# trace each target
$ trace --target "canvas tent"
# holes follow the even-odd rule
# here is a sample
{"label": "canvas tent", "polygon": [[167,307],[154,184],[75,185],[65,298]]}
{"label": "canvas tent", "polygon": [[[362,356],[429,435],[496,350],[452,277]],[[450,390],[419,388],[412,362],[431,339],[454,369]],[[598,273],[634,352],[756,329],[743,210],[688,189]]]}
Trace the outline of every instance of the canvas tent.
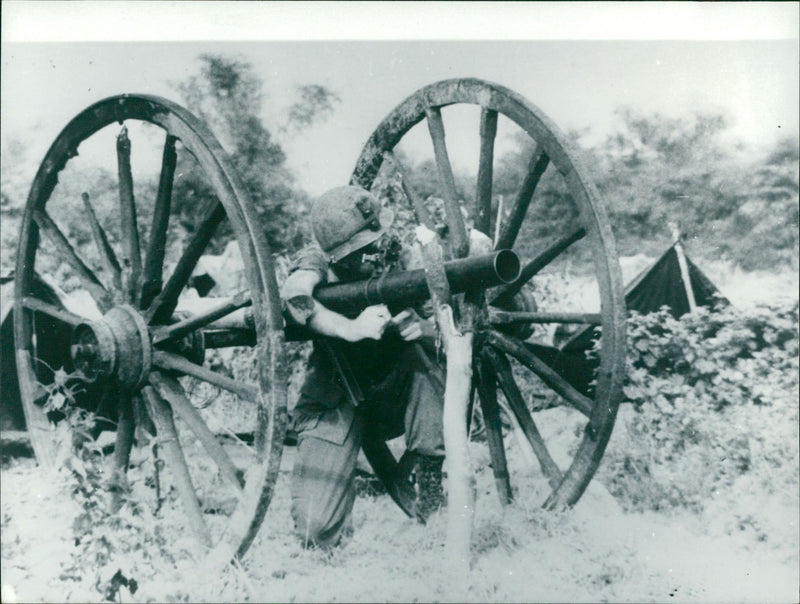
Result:
{"label": "canvas tent", "polygon": [[[25,420],[22,408],[16,369],[13,320],[14,308],[14,281],[12,275],[0,277],[0,371],[0,432],[13,432],[25,429]],[[37,362],[36,375],[42,383],[52,383],[52,370],[64,367],[69,372],[72,367],[69,355],[69,347],[72,335],[72,326],[56,318],[38,313],[35,323],[36,342],[49,344],[35,348]],[[47,277],[35,273],[30,296],[63,309],[80,312],[93,318],[100,315],[91,299],[82,292],[69,295],[62,291]],[[98,386],[88,385],[75,394],[79,402],[90,401],[97,395]],[[8,435],[4,434],[4,443]]]}
{"label": "canvas tent", "polygon": [[[13,276],[0,278],[0,367],[2,374],[0,381],[0,430],[23,430],[25,425],[17,379],[13,331],[13,315],[14,287]],[[47,317],[36,323],[37,338],[48,338],[62,344],[59,349],[64,349],[69,341],[71,328],[58,320]],[[33,282],[32,296],[63,308],[61,294],[37,275]],[[57,359],[52,355],[57,346],[51,346],[42,351],[42,365],[58,366],[64,364],[64,359]]]}
{"label": "canvas tent", "polygon": [[[665,306],[674,317],[678,318],[691,310],[693,306],[709,306],[729,303],[710,280],[684,253],[680,244],[677,240],[655,263],[641,273],[625,288],[626,309],[644,314],[656,311]],[[586,357],[596,336],[594,327],[588,326],[573,335],[561,348],[536,344],[528,344],[531,350],[584,395],[590,392],[596,362]]]}

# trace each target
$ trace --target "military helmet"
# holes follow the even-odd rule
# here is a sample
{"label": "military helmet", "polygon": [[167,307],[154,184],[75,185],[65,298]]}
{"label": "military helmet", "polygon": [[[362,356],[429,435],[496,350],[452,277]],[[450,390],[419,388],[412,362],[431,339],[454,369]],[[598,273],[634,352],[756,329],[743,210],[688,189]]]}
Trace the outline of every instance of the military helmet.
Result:
{"label": "military helmet", "polygon": [[363,188],[355,186],[342,186],[327,191],[314,202],[311,209],[311,221],[314,237],[324,252],[330,256],[332,262],[337,262],[353,252],[368,245],[378,239],[393,222],[394,216],[392,211],[382,207],[377,198]]}

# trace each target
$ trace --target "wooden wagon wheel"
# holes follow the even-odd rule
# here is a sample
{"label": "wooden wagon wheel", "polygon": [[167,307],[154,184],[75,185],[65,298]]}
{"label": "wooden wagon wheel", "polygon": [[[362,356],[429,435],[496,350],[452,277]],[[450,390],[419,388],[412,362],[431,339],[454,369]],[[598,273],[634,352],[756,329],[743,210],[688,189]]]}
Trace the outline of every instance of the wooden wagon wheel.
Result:
{"label": "wooden wagon wheel", "polygon": [[[24,211],[16,269],[14,332],[19,385],[30,437],[39,464],[54,464],[56,425],[65,416],[48,406],[57,377],[79,373],[101,400],[90,402],[116,430],[114,463],[117,476],[127,471],[136,418],[157,432],[156,441],[190,526],[208,548],[226,557],[245,554],[263,520],[278,473],[286,427],[286,378],[279,296],[270,252],[252,204],[223,149],[207,128],[186,110],[163,98],[141,95],[124,95],[104,99],[78,114],[55,139],[36,175]],[[201,256],[226,221],[240,250],[249,291],[194,314],[176,313],[176,307]],[[108,215],[101,215],[89,189],[80,200],[58,193],[71,174],[68,164],[85,142],[89,149],[106,135],[114,121],[124,125],[116,138],[117,194]],[[207,195],[198,212],[200,219],[181,246],[176,218],[171,213],[178,158],[190,163],[206,177]],[[158,165],[158,148],[164,141],[156,194],[134,196],[128,126],[158,136],[154,165]],[[103,317],[88,318],[36,299],[31,293],[36,268],[53,276],[67,290],[82,290],[92,298]],[[187,384],[213,393],[213,398],[248,409],[245,440],[232,437],[222,446],[217,430]],[[38,351],[53,344],[36,337],[36,317],[56,319],[73,327],[72,341],[61,356],[69,360],[65,367],[42,371]],[[239,345],[251,346],[252,370],[241,375],[203,365],[206,350]],[[220,321],[236,310],[252,304],[253,331],[219,329]],[[170,254],[177,261],[171,273],[166,269]]]}
{"label": "wooden wagon wheel", "polygon": [[[454,79],[429,85],[407,98],[384,119],[369,138],[357,162],[351,182],[371,189],[386,159],[401,176],[409,171],[401,163],[402,155],[394,151],[416,124],[426,120],[439,179],[439,192],[445,204],[460,200],[445,140],[445,119],[453,107],[473,106],[477,136],[478,164],[474,206],[475,228],[487,234],[496,232],[495,249],[513,249],[522,257],[522,276],[513,284],[487,294],[490,305],[487,318],[476,334],[474,355],[476,387],[482,407],[494,475],[501,501],[508,503],[512,497],[499,408],[498,386],[507,404],[509,422],[516,423],[523,432],[549,485],[544,507],[553,508],[572,505],[579,499],[597,469],[612,431],[620,398],[625,356],[625,311],[621,275],[611,228],[594,186],[588,181],[563,133],[534,105],[505,87],[475,79]],[[511,302],[522,286],[579,251],[580,245],[588,246],[582,257],[589,258],[590,274],[599,292],[599,308],[568,312],[561,303],[539,310],[515,308]],[[582,389],[565,378],[570,368],[547,359],[546,348],[526,340],[531,331],[509,330],[509,326],[552,324],[600,324],[595,354],[600,360],[592,382],[586,379]],[[506,212],[493,199],[493,159],[500,115],[507,125],[516,125],[534,146],[523,184]],[[518,381],[535,382],[534,375],[559,404],[572,409],[583,425],[565,461],[557,461],[544,431],[536,426],[545,412],[530,413],[534,408],[521,392]],[[553,172],[565,193],[560,199],[564,230],[537,236],[533,235],[539,211],[533,195],[546,172]],[[404,464],[387,463],[385,450],[379,455],[371,453],[397,502],[408,512],[411,504],[396,485]],[[420,222],[432,223],[429,209],[404,177],[403,188]],[[457,222],[446,225],[451,229],[464,227]]]}

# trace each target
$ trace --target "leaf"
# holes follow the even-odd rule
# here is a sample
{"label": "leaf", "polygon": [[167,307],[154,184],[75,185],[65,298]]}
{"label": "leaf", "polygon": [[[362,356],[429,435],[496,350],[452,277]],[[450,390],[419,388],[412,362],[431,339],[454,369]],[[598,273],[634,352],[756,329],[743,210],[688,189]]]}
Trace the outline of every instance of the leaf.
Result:
{"label": "leaf", "polygon": [[85,480],[87,476],[87,472],[86,467],[83,461],[77,456],[72,456],[69,461],[70,468],[81,477]]}
{"label": "leaf", "polygon": [[57,390],[50,395],[48,402],[48,407],[53,410],[61,410],[66,402],[67,398],[61,391]]}
{"label": "leaf", "polygon": [[632,385],[627,385],[623,387],[623,392],[626,398],[630,400],[637,400],[642,398],[643,391],[640,387]]}
{"label": "leaf", "polygon": [[709,374],[714,373],[717,368],[715,364],[707,360],[701,359],[696,362],[695,367],[699,373],[704,374]]}
{"label": "leaf", "polygon": [[59,368],[54,371],[53,380],[54,385],[58,387],[62,387],[66,385],[66,383],[70,376],[63,368]]}

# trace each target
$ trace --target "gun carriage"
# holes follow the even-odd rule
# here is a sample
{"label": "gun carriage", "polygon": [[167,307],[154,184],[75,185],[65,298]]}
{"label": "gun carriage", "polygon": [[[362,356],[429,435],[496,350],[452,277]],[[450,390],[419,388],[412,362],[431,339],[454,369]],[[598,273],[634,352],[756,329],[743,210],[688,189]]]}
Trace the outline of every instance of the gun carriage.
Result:
{"label": "gun carriage", "polygon": [[[116,480],[126,472],[137,426],[152,435],[185,510],[186,521],[204,545],[230,556],[245,554],[266,514],[278,475],[287,427],[287,340],[306,336],[284,329],[275,263],[259,217],[223,148],[206,126],[180,106],[159,97],[130,94],[104,99],[78,114],[55,139],[36,174],[24,212],[16,267],[14,330],[19,387],[30,438],[39,464],[55,463],[57,439],[69,420],[47,402],[59,375],[83,375],[79,404],[101,415],[115,432],[113,463]],[[439,82],[419,90],[396,107],[376,128],[356,161],[351,182],[370,190],[383,166],[403,171],[395,149],[418,123],[425,122],[433,145],[442,197],[452,210],[459,198],[447,150],[442,114],[454,107],[471,106],[476,110],[480,152],[475,199],[469,205],[477,230],[496,233],[492,254],[453,260],[445,266],[453,292],[478,292],[486,302],[476,325],[473,391],[481,408],[498,495],[505,504],[514,497],[504,447],[500,403],[527,439],[550,493],[541,502],[549,509],[572,505],[580,498],[599,464],[615,421],[624,367],[624,300],[613,235],[598,195],[563,134],[536,106],[504,87],[472,78]],[[56,195],[80,147],[115,123],[124,124],[116,142],[119,202],[114,233],[104,227],[88,194],[81,202]],[[600,307],[591,312],[544,311],[514,304],[522,288],[574,245],[587,246]],[[533,324],[573,324],[599,325],[594,351],[600,362],[592,388],[582,393],[544,362],[526,340]],[[198,262],[222,227],[230,229],[241,253],[248,289],[188,316],[176,310]],[[555,461],[517,382],[536,377],[561,403],[583,417],[582,430],[566,464]],[[427,297],[424,273],[391,273],[379,283],[335,284],[316,291],[319,299],[336,310],[351,311],[379,302],[409,304]],[[492,201],[493,158],[499,118],[517,125],[535,145],[525,179],[506,212]],[[178,154],[190,155],[205,175],[211,195],[194,230],[178,243],[171,207]],[[134,195],[130,143],[125,125],[140,121],[161,128],[164,142],[157,193],[152,200]],[[532,242],[525,223],[536,218],[531,201],[544,172],[554,170],[566,192],[564,213],[572,217],[569,229]],[[34,274],[49,256],[66,266],[56,274],[90,295],[103,317],[91,319],[34,296]],[[372,443],[367,456],[399,505],[408,508],[396,486],[404,468],[383,443]],[[57,222],[63,212],[82,213],[92,257],[86,258]],[[402,180],[403,190],[419,221],[432,227],[431,215],[406,178]],[[235,354],[213,356],[216,350],[247,346],[256,363],[237,367]],[[56,346],[64,368],[45,367],[38,359]],[[461,212],[448,212],[449,231],[464,229]],[[248,419],[248,427],[225,425],[233,410]],[[179,250],[171,273],[165,271],[169,249]],[[219,414],[206,402],[224,397],[226,408]],[[54,337],[53,322],[66,327],[70,338]],[[233,499],[231,506],[216,505],[220,492]]]}

